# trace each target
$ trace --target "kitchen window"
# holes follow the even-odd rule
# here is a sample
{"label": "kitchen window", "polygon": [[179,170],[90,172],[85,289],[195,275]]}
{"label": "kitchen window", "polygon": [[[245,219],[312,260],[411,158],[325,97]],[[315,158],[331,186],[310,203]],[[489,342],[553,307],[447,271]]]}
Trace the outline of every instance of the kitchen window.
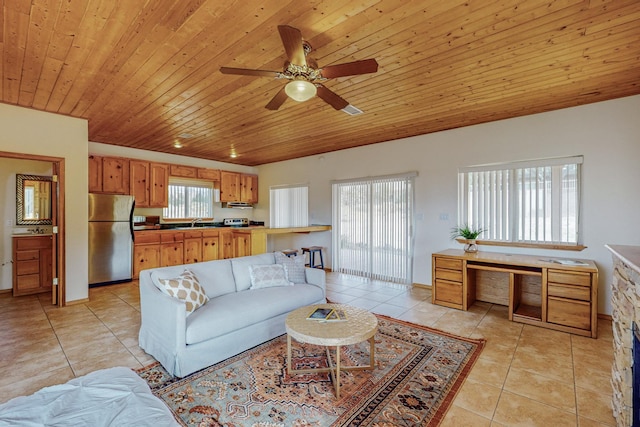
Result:
{"label": "kitchen window", "polygon": [[207,218],[213,218],[213,209],[214,191],[213,182],[209,181],[203,181],[174,178],[170,178],[168,189],[168,207],[163,208],[163,219],[184,219]]}
{"label": "kitchen window", "polygon": [[484,229],[479,239],[484,241],[547,246],[557,245],[561,248],[580,247],[580,204],[582,156],[567,157],[468,167],[459,169],[458,214],[459,224]]}
{"label": "kitchen window", "polygon": [[405,174],[336,181],[332,182],[333,211],[332,266],[335,271],[411,286],[412,282],[413,242],[414,187],[415,171]]}
{"label": "kitchen window", "polygon": [[294,185],[270,186],[270,226],[274,228],[301,227],[308,227],[308,185],[304,184],[292,184]]}

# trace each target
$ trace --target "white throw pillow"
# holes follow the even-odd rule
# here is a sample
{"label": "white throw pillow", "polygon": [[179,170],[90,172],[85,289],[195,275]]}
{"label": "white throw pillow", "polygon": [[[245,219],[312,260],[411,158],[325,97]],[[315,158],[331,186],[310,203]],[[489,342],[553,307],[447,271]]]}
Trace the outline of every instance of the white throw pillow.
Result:
{"label": "white throw pillow", "polygon": [[275,260],[277,264],[281,264],[284,266],[285,272],[289,281],[293,283],[298,284],[306,283],[305,264],[305,260],[304,256],[299,256],[287,257],[284,253],[280,252],[275,252]]}
{"label": "white throw pillow", "polygon": [[251,285],[250,289],[256,289],[280,286],[288,286],[293,285],[287,279],[283,265],[279,264],[270,264],[266,265],[250,265],[250,271]]}
{"label": "white throw pillow", "polygon": [[187,315],[188,316],[204,304],[210,300],[200,285],[196,276],[190,270],[186,269],[179,277],[167,279],[158,278],[158,282],[162,285],[162,291],[170,296],[185,302]]}

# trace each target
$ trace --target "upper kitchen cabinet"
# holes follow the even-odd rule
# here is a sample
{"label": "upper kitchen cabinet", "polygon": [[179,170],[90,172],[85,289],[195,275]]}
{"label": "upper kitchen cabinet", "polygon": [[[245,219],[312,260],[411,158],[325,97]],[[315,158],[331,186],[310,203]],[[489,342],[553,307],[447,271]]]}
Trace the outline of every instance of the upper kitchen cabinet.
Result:
{"label": "upper kitchen cabinet", "polygon": [[237,172],[221,171],[220,174],[220,202],[236,202],[240,201],[241,183],[241,174]]}
{"label": "upper kitchen cabinet", "polygon": [[198,179],[212,181],[220,181],[220,170],[216,169],[198,168],[198,167],[178,165],[170,165],[170,175],[173,177],[177,177]]}
{"label": "upper kitchen cabinet", "polygon": [[241,202],[252,203],[258,203],[258,175],[241,174],[241,179],[240,200]]}
{"label": "upper kitchen cabinet", "polygon": [[172,164],[170,167],[170,175],[175,177],[192,178],[198,178],[198,167],[189,166],[177,165]]}
{"label": "upper kitchen cabinet", "polygon": [[135,198],[136,207],[150,207],[155,208],[168,206],[168,190],[169,166],[165,164],[136,160],[130,160],[130,192]]}
{"label": "upper kitchen cabinet", "polygon": [[95,193],[118,194],[129,194],[130,188],[130,179],[129,160],[124,158],[106,157],[89,155],[89,193]]}
{"label": "upper kitchen cabinet", "polygon": [[258,176],[256,175],[237,173],[239,172],[220,171],[220,202],[235,202],[258,203]]}

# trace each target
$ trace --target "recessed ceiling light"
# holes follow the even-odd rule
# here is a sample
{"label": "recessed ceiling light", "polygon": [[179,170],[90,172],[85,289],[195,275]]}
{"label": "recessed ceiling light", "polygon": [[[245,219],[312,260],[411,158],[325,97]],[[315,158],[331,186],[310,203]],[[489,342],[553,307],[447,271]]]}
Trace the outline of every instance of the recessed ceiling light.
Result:
{"label": "recessed ceiling light", "polygon": [[173,147],[176,148],[182,148],[183,146],[180,141],[176,141],[173,143]]}
{"label": "recessed ceiling light", "polygon": [[237,158],[237,153],[235,152],[231,152],[230,157],[233,158]]}

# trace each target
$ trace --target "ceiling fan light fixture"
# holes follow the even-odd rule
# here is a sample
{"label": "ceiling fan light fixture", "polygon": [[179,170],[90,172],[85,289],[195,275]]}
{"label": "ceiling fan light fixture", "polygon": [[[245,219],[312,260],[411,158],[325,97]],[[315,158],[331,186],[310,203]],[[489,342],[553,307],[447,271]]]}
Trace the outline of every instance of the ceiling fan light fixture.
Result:
{"label": "ceiling fan light fixture", "polygon": [[316,96],[317,91],[316,86],[312,83],[308,81],[304,80],[294,80],[286,84],[285,89],[285,93],[292,99],[299,102],[303,102],[308,100]]}

